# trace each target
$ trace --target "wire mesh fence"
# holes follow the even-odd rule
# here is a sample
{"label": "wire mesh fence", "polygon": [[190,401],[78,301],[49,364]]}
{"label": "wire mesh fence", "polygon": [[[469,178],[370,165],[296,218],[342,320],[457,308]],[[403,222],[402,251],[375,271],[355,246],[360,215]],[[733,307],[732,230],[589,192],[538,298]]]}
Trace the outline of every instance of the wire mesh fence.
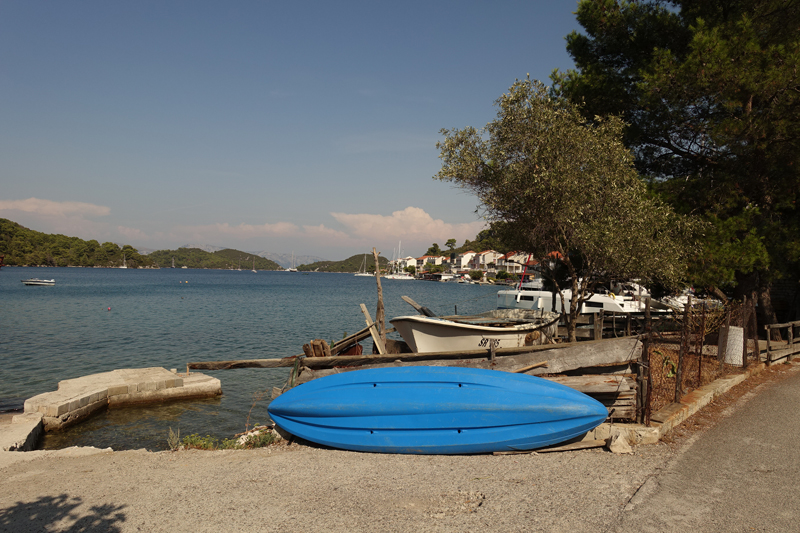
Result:
{"label": "wire mesh fence", "polygon": [[645,411],[645,420],[649,422],[649,415],[677,401],[689,392],[712,382],[722,376],[743,372],[747,365],[759,358],[754,309],[751,300],[742,302],[715,303],[689,301],[682,309],[675,309],[669,314],[653,314],[645,326],[643,362],[647,376],[648,392],[642,403]]}

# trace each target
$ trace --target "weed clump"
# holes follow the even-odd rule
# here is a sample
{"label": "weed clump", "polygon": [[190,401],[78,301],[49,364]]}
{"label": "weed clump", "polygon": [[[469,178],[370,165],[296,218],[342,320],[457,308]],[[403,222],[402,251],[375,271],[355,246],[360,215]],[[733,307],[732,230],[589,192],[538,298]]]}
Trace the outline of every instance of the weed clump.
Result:
{"label": "weed clump", "polygon": [[180,449],[221,450],[252,449],[264,447],[268,446],[276,442],[280,438],[269,428],[262,426],[240,436],[221,440],[215,437],[208,435],[203,437],[196,433],[184,437],[180,440],[180,432],[175,433],[170,427],[168,439],[169,449],[174,451]]}

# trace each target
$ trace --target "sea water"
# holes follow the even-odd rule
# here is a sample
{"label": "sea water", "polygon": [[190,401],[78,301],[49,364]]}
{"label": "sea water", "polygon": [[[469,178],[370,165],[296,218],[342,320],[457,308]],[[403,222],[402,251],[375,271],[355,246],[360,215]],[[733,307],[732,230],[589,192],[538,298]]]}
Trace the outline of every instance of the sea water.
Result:
{"label": "sea water", "polygon": [[[286,357],[302,353],[302,344],[318,338],[333,342],[366,326],[359,304],[365,303],[374,320],[377,303],[376,279],[351,274],[183,269],[115,269],[3,267],[0,276],[0,412],[21,409],[25,398],[57,389],[58,381],[123,368],[162,367],[185,372],[187,362]],[[267,411],[273,386],[282,386],[290,373],[288,368],[269,369],[237,369],[205,373],[221,379],[223,395],[219,398],[108,410],[66,430],[47,434],[42,447],[50,449],[76,445],[133,449],[165,450],[170,429],[184,436],[194,433],[224,439],[244,431],[247,425],[269,422]],[[400,296],[406,295],[438,314],[470,314],[494,309],[497,288],[491,286],[381,279],[387,320],[395,316],[417,314]],[[33,277],[56,280],[55,286],[24,286],[20,280]],[[365,351],[371,350],[371,340],[365,340]]]}

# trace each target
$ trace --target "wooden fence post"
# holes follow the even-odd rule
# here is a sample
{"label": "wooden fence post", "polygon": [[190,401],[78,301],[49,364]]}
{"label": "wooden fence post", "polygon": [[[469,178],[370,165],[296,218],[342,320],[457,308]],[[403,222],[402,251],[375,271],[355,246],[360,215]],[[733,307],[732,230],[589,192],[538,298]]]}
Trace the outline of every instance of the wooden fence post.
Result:
{"label": "wooden fence post", "polygon": [[599,310],[598,312],[593,314],[594,318],[594,327],[593,336],[594,340],[601,340],[603,332],[604,324],[604,314],[603,310]]}
{"label": "wooden fence post", "polygon": [[651,297],[647,297],[645,304],[645,344],[643,350],[642,358],[646,365],[646,386],[643,392],[644,404],[644,425],[650,426],[652,377],[650,361],[650,348],[652,344],[652,326],[650,309]]}
{"label": "wooden fence post", "polygon": [[790,362],[793,360],[794,350],[793,332],[794,328],[794,323],[790,322],[788,330],[788,341],[789,353],[787,357],[787,361]]}
{"label": "wooden fence post", "polygon": [[765,325],[766,337],[766,366],[771,366],[771,346],[770,341],[771,333],[769,324]]}
{"label": "wooden fence post", "polygon": [[755,291],[753,291],[751,299],[750,326],[750,330],[754,344],[754,354],[756,359],[756,363],[760,363],[760,348],[758,336],[757,323],[757,313],[755,308],[756,306],[757,299]]}
{"label": "wooden fence post", "polygon": [[743,332],[743,341],[742,364],[742,368],[747,368],[748,343],[748,334],[747,336],[750,309],[747,296],[745,295],[743,298],[742,323]]}
{"label": "wooden fence post", "polygon": [[707,303],[703,302],[702,307],[702,311],[700,328],[700,332],[698,342],[699,346],[698,351],[698,387],[703,385],[702,380],[702,363],[704,340],[705,335],[706,315],[706,304]]}
{"label": "wooden fence post", "polygon": [[681,339],[678,364],[676,371],[676,376],[674,402],[678,403],[680,399],[682,391],[682,373],[684,357],[687,351],[689,331],[688,333],[691,305],[691,296],[689,296],[685,306],[682,331],[681,332]]}

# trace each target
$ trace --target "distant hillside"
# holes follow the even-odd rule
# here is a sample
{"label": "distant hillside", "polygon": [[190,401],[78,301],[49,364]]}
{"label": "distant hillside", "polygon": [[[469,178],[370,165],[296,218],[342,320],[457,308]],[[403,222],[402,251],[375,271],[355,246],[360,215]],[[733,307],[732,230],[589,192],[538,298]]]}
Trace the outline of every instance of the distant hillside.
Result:
{"label": "distant hillside", "polygon": [[186,244],[179,247],[180,248],[193,248],[202,250],[211,253],[227,249],[224,247],[205,244]]}
{"label": "distant hillside", "polygon": [[[304,264],[297,267],[300,271],[338,272],[350,272],[354,273],[359,271],[365,258],[365,254],[358,254],[341,261],[320,261],[309,264]],[[375,265],[372,253],[366,254],[366,271],[369,273],[375,273]],[[379,262],[382,269],[388,268],[388,258],[379,256]]]}
{"label": "distant hillside", "polygon": [[184,266],[191,268],[226,269],[233,269],[252,270],[255,258],[255,269],[260,270],[279,270],[280,266],[273,261],[258,256],[254,254],[232,249],[224,249],[213,252],[209,252],[196,248],[180,248],[176,250],[159,250],[149,254],[149,258],[163,268],[171,267],[173,258],[177,268]]}
{"label": "distant hillside", "polygon": [[86,241],[82,239],[58,234],[47,234],[29,229],[9,220],[0,218],[0,255],[5,255],[4,264],[11,266],[47,266],[118,267],[123,265],[123,259],[129,268],[149,267],[153,262],[146,256],[141,255],[130,245],[119,246],[114,243],[108,242],[101,244],[95,240]]}
{"label": "distant hillside", "polygon": [[[288,268],[292,267],[292,254],[270,252],[266,251],[259,252],[254,252],[260,256],[272,260],[284,268]],[[325,259],[317,256],[309,255],[294,255],[294,266],[302,264],[307,264],[317,262],[326,261]]]}

